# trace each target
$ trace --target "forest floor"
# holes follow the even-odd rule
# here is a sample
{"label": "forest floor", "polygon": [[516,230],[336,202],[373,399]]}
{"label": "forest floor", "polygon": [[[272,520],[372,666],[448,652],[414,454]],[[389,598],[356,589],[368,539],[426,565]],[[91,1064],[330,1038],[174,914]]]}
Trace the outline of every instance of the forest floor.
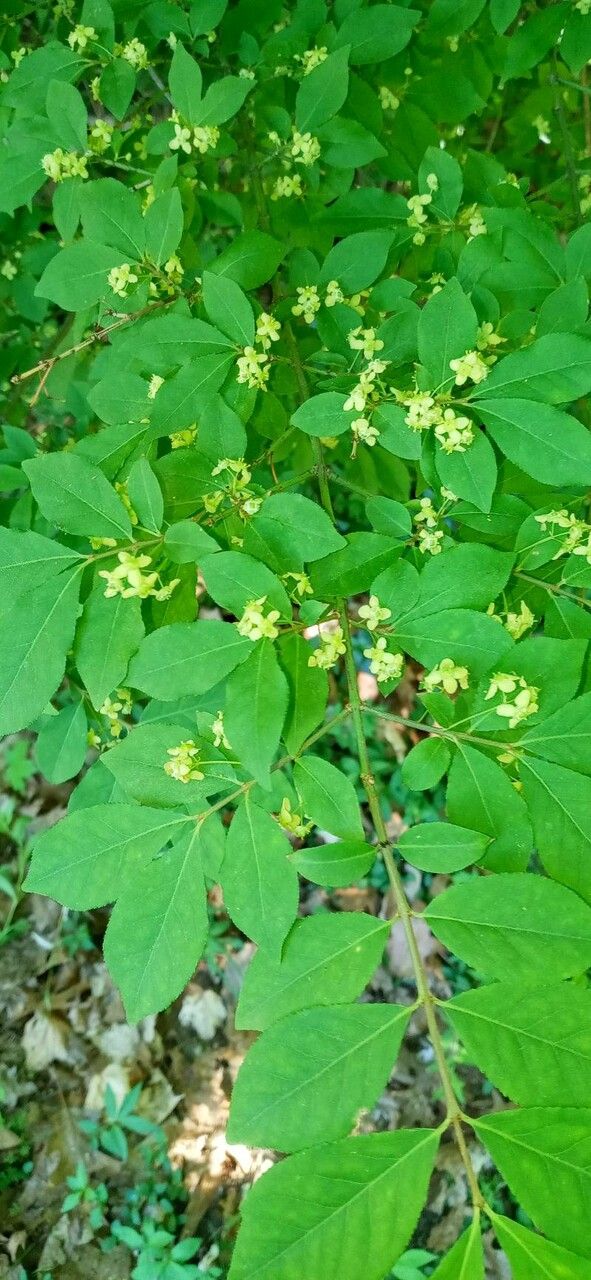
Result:
{"label": "forest floor", "polygon": [[[273,1154],[227,1143],[225,1133],[232,1084],[253,1036],[234,1030],[234,1008],[252,948],[231,926],[220,899],[211,894],[212,935],[205,957],[184,992],[168,1011],[130,1026],[99,951],[109,913],[67,913],[46,898],[31,895],[11,907],[10,887],[20,876],[32,836],[64,813],[70,787],[48,787],[34,770],[25,738],[7,743],[2,761],[4,795],[0,804],[1,902],[10,915],[0,938],[0,1005],[5,1012],[0,1038],[0,1277],[4,1280],[123,1280],[131,1275],[147,1280],[170,1276],[226,1277],[243,1192],[273,1161]],[[387,1087],[374,1107],[359,1117],[358,1132],[438,1124],[443,1112],[439,1083],[420,1010],[415,1016]],[[447,1140],[442,1146],[427,1205],[408,1250],[392,1274],[401,1280],[423,1280],[469,1220],[467,1190],[456,1148]],[[310,885],[303,895],[302,912],[360,910],[384,917],[392,913],[386,886],[379,873],[351,889],[329,892]],[[395,924],[381,965],[363,999],[411,1004],[413,987],[404,941]],[[459,1092],[472,1115],[506,1105],[479,1073],[461,1062],[461,1050],[450,1035],[445,1040]],[[470,975],[450,968],[443,948],[421,924],[417,937],[436,995],[447,996],[470,984]],[[476,1145],[472,1156],[496,1208],[512,1213],[507,1191]],[[164,1266],[174,1244],[188,1237],[198,1240],[192,1260],[167,1273]],[[510,1274],[501,1254],[488,1247],[487,1280],[505,1280]],[[391,773],[399,769],[394,742],[375,745]],[[422,881],[406,882],[414,905],[421,906]],[[431,880],[430,895],[446,887],[447,877]],[[400,812],[392,811],[393,834],[405,824]]]}

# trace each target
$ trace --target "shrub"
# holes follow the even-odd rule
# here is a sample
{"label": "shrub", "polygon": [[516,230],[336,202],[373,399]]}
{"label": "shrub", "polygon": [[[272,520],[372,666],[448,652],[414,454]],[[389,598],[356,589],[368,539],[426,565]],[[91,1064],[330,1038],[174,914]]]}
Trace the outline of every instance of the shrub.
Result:
{"label": "shrub", "polygon": [[[26,887],[81,911],[114,902],[104,952],[132,1020],[165,1007],[178,995],[205,949],[207,886],[220,882],[233,923],[258,945],[238,1007],[239,1026],[260,1030],[235,1086],[229,1137],[287,1153],[247,1194],[231,1279],[381,1280],[407,1246],[421,1211],[440,1141],[456,1141],[472,1198],[472,1220],[436,1275],[483,1277],[480,1222],[488,1220],[518,1280],[543,1275],[584,1280],[591,1255],[586,1208],[591,1152],[591,1000],[584,974],[591,963],[589,589],[591,578],[588,279],[591,274],[589,89],[585,69],[591,50],[589,1],[520,6],[512,0],[387,4],[358,0],[125,5],[67,0],[15,13],[3,43],[1,205],[4,236],[4,426],[0,727],[6,735],[34,728],[37,765],[53,784],[81,775],[64,819],[37,839]],[[391,923],[358,912],[297,920],[298,875],[328,887],[356,881],[380,858],[412,959],[417,995],[413,1007],[356,1002],[380,958]],[[445,1099],[440,1127],[350,1136],[358,1111],[381,1093],[415,1008],[426,1018]],[[366,746],[370,718],[383,717],[421,737],[404,761],[404,784],[420,791],[447,779],[447,821],[412,824],[394,847]],[[422,916],[438,939],[482,980],[442,1005],[430,991],[403,882],[405,864],[450,878]],[[471,1118],[460,1110],[442,1024],[463,1042],[466,1054],[514,1106]],[[478,1138],[541,1236],[488,1205],[471,1158]],[[318,745],[346,721],[355,734],[364,800]],[[421,690],[410,720],[393,695],[403,677]],[[382,697],[361,702],[358,661],[375,676]],[[335,713],[328,685],[344,671],[347,703]],[[314,827],[338,839],[322,845]]]}

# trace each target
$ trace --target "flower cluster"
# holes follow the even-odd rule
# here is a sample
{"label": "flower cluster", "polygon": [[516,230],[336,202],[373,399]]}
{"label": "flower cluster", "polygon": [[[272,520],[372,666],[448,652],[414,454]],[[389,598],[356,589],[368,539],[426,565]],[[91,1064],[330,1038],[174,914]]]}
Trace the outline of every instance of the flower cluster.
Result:
{"label": "flower cluster", "polygon": [[283,198],[301,197],[303,193],[301,174],[295,174],[293,175],[284,175],[277,178],[274,183],[271,193],[271,201],[277,201]]}
{"label": "flower cluster", "polygon": [[455,384],[460,387],[468,381],[478,384],[487,378],[489,371],[488,365],[478,350],[469,350],[462,356],[450,361],[450,367],[455,376]]}
{"label": "flower cluster", "polygon": [[246,384],[251,389],[265,390],[269,376],[269,357],[266,351],[257,351],[254,346],[246,346],[237,361],[237,382]]}
{"label": "flower cluster", "polygon": [[324,304],[327,308],[331,308],[339,303],[341,303],[345,300],[343,292],[337,280],[333,280],[328,282],[325,295]]}
{"label": "flower cluster", "polygon": [[407,224],[414,232],[413,239],[413,243],[418,246],[422,245],[425,241],[425,235],[423,229],[424,224],[428,221],[428,216],[426,212],[426,208],[432,201],[432,194],[430,193],[418,194],[410,197],[407,201],[407,206],[410,212],[407,218]]}
{"label": "flower cluster", "polygon": [[418,538],[418,550],[423,554],[437,555],[442,551],[441,543],[444,536],[443,532],[437,528],[439,517],[430,498],[421,498],[419,508],[413,517],[414,524],[418,526],[417,532]]}
{"label": "flower cluster", "polygon": [[469,670],[464,666],[456,664],[453,658],[446,657],[429,672],[424,675],[422,682],[424,689],[428,692],[432,692],[440,686],[446,694],[453,696],[459,689],[467,690],[469,682]]}
{"label": "flower cluster", "polygon": [[107,282],[113,293],[122,298],[127,296],[128,287],[132,286],[138,282],[138,277],[129,263],[123,263],[122,265],[111,269],[107,278]]}
{"label": "flower cluster", "polygon": [[[125,727],[122,716],[131,714],[133,703],[129,691],[125,689],[117,689],[115,698],[107,697],[98,712],[108,719],[111,737],[118,739]],[[99,742],[93,741],[91,745],[100,745],[100,738]]]}
{"label": "flower cluster", "polygon": [[526,680],[513,674],[498,672],[493,675],[484,700],[489,700],[500,694],[503,700],[495,709],[497,715],[508,720],[508,729],[514,729],[524,720],[537,713],[539,709],[538,698],[539,689],[527,684]]}
{"label": "flower cluster", "polygon": [[97,119],[90,132],[89,139],[89,144],[92,151],[97,154],[101,155],[107,150],[111,143],[114,130],[114,126],[101,119]]}
{"label": "flower cluster", "polygon": [[356,454],[357,444],[362,443],[370,447],[374,447],[379,438],[379,432],[378,428],[371,424],[368,419],[363,416],[352,421],[351,426],[351,431],[353,439],[352,457]]}
{"label": "flower cluster", "polygon": [[391,610],[381,605],[378,597],[374,595],[370,595],[368,604],[360,607],[358,611],[358,615],[363,621],[369,631],[375,631],[381,623],[391,617]]}
{"label": "flower cluster", "polygon": [[300,839],[304,839],[312,829],[313,822],[304,822],[303,815],[293,812],[289,798],[285,797],[282,802],[281,808],[277,816],[278,821],[283,830]]}
{"label": "flower cluster", "polygon": [[371,360],[363,371],[362,369],[357,376],[358,380],[351,390],[343,406],[345,411],[354,410],[359,413],[363,413],[368,403],[373,404],[380,398],[375,384],[377,379],[387,369],[387,362],[379,360]]}
{"label": "flower cluster", "polygon": [[152,563],[151,556],[122,551],[117,556],[119,563],[113,570],[100,570],[98,575],[106,581],[104,594],[106,598],[112,598],[119,595],[126,599],[136,597],[142,599],[152,597],[160,601],[168,600],[181,579],[174,579],[165,586],[157,586],[159,578],[157,571],[144,572]]}
{"label": "flower cluster", "polygon": [[505,617],[495,612],[494,602],[490,604],[487,610],[488,615],[502,624],[515,641],[519,639],[535,624],[535,616],[524,601],[521,599],[519,611],[508,611]]}
{"label": "flower cluster", "polygon": [[320,645],[310,656],[308,660],[308,666],[327,670],[334,666],[340,656],[346,652],[346,646],[342,629],[339,624],[320,632]]}
{"label": "flower cluster", "polygon": [[97,31],[92,27],[79,24],[70,32],[67,38],[69,46],[73,50],[77,49],[82,52],[90,41],[97,41]]}
{"label": "flower cluster", "polygon": [[171,433],[169,437],[172,449],[186,448],[194,444],[198,433],[196,425]]}
{"label": "flower cluster", "polygon": [[384,341],[376,337],[375,329],[371,328],[365,329],[360,326],[349,332],[347,340],[350,348],[355,351],[361,351],[366,361],[371,361],[376,353],[384,349]]}
{"label": "flower cluster", "polygon": [[471,420],[466,416],[457,415],[451,408],[447,408],[443,412],[439,421],[435,424],[434,433],[442,448],[445,453],[464,452],[474,441],[474,429]]}
{"label": "flower cluster", "polygon": [[240,634],[254,642],[262,638],[275,639],[279,633],[276,623],[280,616],[279,610],[272,609],[265,613],[264,608],[268,598],[264,596],[247,603],[242,616],[237,625],[238,630]]}
{"label": "flower cluster", "polygon": [[224,714],[221,709],[217,714],[211,726],[214,745],[217,749],[222,748],[226,750],[230,749],[230,743],[225,733],[224,724]]}
{"label": "flower cluster", "polygon": [[[491,322],[485,322],[478,327],[476,345],[477,349],[482,352],[491,350],[504,343],[505,339],[496,332]],[[490,355],[487,363],[491,363]]]}
{"label": "flower cluster", "polygon": [[404,669],[404,659],[401,653],[392,653],[387,651],[387,641],[385,637],[379,637],[373,646],[364,649],[363,654],[370,662],[370,671],[376,678],[378,682],[384,682],[400,678]]}
{"label": "flower cluster", "polygon": [[256,495],[247,487],[251,478],[251,471],[243,458],[239,459],[224,458],[217,463],[212,472],[212,477],[225,474],[226,480],[224,488],[207,495],[204,499],[204,504],[209,514],[217,511],[224,498],[228,497],[233,506],[238,507],[239,513],[244,517],[255,515],[259,511],[263,499]]}
{"label": "flower cluster", "polygon": [[397,398],[406,408],[405,422],[414,431],[426,430],[440,421],[442,417],[442,410],[435,397],[427,392],[414,391],[406,395],[397,394]]}
{"label": "flower cluster", "polygon": [[41,165],[48,178],[57,184],[69,178],[77,177],[88,179],[87,158],[73,151],[64,152],[62,148],[58,147],[53,152],[45,154],[41,160]]}
{"label": "flower cluster", "polygon": [[386,86],[379,86],[378,92],[381,106],[383,110],[387,110],[396,111],[400,104],[400,99],[391,89]]}
{"label": "flower cluster", "polygon": [[117,44],[114,50],[115,55],[123,59],[136,69],[144,69],[148,67],[148,59],[146,46],[138,39],[135,37],[123,45]]}
{"label": "flower cluster", "polygon": [[301,55],[295,55],[295,60],[301,63],[304,77],[306,76],[319,65],[325,61],[328,56],[328,50],[326,46],[310,48]]}
{"label": "flower cluster", "polygon": [[301,132],[293,127],[290,149],[290,154],[296,162],[308,167],[314,164],[318,159],[320,155],[321,149],[318,139],[309,132]]}
{"label": "flower cluster", "polygon": [[317,287],[312,285],[310,286],[301,286],[296,288],[297,301],[292,307],[292,314],[296,316],[302,316],[305,322],[310,325],[314,322],[316,314],[320,310],[321,302]]}
{"label": "flower cluster", "polygon": [[165,773],[170,777],[182,783],[186,784],[192,781],[200,781],[204,779],[204,774],[199,766],[200,752],[194,741],[189,739],[182,742],[177,746],[167,749],[167,754],[170,758],[163,766]]}
{"label": "flower cluster", "polygon": [[280,337],[280,325],[276,318],[264,311],[257,317],[256,328],[256,339],[260,344],[264,351],[268,351],[273,343],[278,341]]}
{"label": "flower cluster", "polygon": [[293,582],[292,592],[302,598],[308,594],[313,594],[313,590],[308,574],[301,572],[289,571],[282,577],[287,586],[291,578]]}
{"label": "flower cluster", "polygon": [[550,529],[550,536],[556,536],[556,529],[565,530],[565,535],[553,559],[557,559],[565,555],[572,554],[586,559],[591,566],[591,525],[565,509],[551,511],[545,514],[537,515],[534,518],[544,532]]}
{"label": "flower cluster", "polygon": [[189,156],[194,150],[203,155],[215,148],[219,140],[220,132],[216,126],[189,126],[182,123],[177,112],[173,111],[170,117],[170,121],[174,128],[174,136],[169,143],[169,148],[173,151],[182,151]]}

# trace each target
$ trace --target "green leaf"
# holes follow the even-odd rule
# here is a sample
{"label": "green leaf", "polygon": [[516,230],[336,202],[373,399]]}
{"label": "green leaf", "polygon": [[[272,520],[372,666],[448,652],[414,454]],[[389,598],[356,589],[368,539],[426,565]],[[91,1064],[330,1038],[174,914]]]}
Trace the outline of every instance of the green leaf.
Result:
{"label": "green leaf", "polygon": [[497,464],[494,451],[486,435],[477,429],[472,445],[464,452],[446,453],[437,445],[435,459],[437,472],[442,483],[458,498],[472,503],[481,511],[488,514],[491,508],[493,497],[497,482]]}
{"label": "green leaf", "polygon": [[479,401],[479,412],[495,442],[508,458],[529,475],[545,484],[558,485],[583,485],[591,483],[591,434],[577,419],[548,404],[541,404],[532,399],[511,399],[500,396],[499,400]]}
{"label": "green leaf", "polygon": [[522,772],[525,798],[530,812],[537,848],[543,864],[553,878],[574,889],[587,899],[591,901],[591,867],[589,857],[591,850],[591,831],[589,827],[589,817],[591,801],[591,779],[554,763],[524,758]]}
{"label": "green leaf", "polygon": [[303,132],[313,130],[333,117],[343,105],[347,96],[349,82],[348,49],[345,45],[327,56],[324,61],[302,79],[297,92],[295,118],[298,130]]}
{"label": "green leaf", "polygon": [[112,178],[102,178],[84,185],[81,200],[81,214],[83,230],[89,241],[112,246],[126,257],[127,261],[140,262],[144,253],[146,223],[142,217],[140,202],[137,196],[120,182]]}
{"label": "green leaf", "polygon": [[467,609],[448,609],[426,617],[414,616],[400,623],[396,633],[397,643],[427,667],[432,667],[449,655],[457,663],[466,665],[471,677],[479,677],[495,665],[512,646],[513,642],[508,633],[492,617]]}
{"label": "green leaf", "polygon": [[122,120],[125,116],[132,99],[136,83],[136,74],[134,69],[126,59],[120,58],[113,58],[102,71],[99,84],[99,92],[100,100],[116,120]]}
{"label": "green leaf", "polygon": [[375,577],[394,562],[401,551],[401,545],[390,538],[377,533],[358,532],[347,535],[346,546],[315,563],[310,574],[314,595],[316,599],[332,601],[340,597],[358,594],[368,589]]}
{"label": "green leaf", "polygon": [[450,367],[450,361],[461,356],[475,345],[478,325],[476,313],[455,276],[437,293],[431,296],[421,312],[418,329],[418,342],[419,358],[429,379],[431,390],[440,392],[449,388],[454,383],[454,374]]}
{"label": "green leaf", "polygon": [[203,126],[219,125],[231,119],[240,109],[253,86],[249,79],[237,76],[229,75],[213,82],[209,87],[198,109],[193,123]]}
{"label": "green leaf", "polygon": [[513,564],[514,556],[477,544],[464,544],[452,548],[428,560],[420,576],[419,595],[415,605],[410,610],[408,616],[426,617],[444,610],[461,608],[474,609],[485,609],[500,593],[507,584]]}
{"label": "green leaf", "polygon": [[77,627],[75,645],[75,662],[81,678],[89,694],[93,706],[98,710],[113,691],[124,682],[130,658],[136,651],[144,635],[140,600],[136,598],[126,599],[119,595],[107,599],[104,594],[104,586],[95,587],[85,603],[83,613]]}
{"label": "green leaf", "polygon": [[537,1107],[484,1116],[473,1122],[473,1126],[495,1161],[513,1193],[537,1226],[567,1248],[573,1248],[588,1258],[591,1251],[588,1228],[588,1201],[591,1178],[591,1110],[568,1107]]}
{"label": "green leaf", "polygon": [[175,623],[160,629],[145,637],[131,663],[128,675],[128,684],[153,697],[168,701],[190,694],[203,694],[223,679],[252,653],[252,642],[240,636],[234,625],[213,619],[189,623]]}
{"label": "green leaf", "polygon": [[5,600],[7,596],[18,594],[24,587],[28,591],[45,584],[48,578],[73,565],[80,554],[57,542],[32,531],[23,532],[0,527],[0,598]]}
{"label": "green leaf", "polygon": [[270,767],[277,752],[288,704],[288,686],[286,677],[280,667],[271,641],[263,638],[252,647],[250,656],[230,675],[226,690],[225,731],[233,749],[244,766],[264,788],[270,787]]}
{"label": "green leaf", "polygon": [[481,989],[464,992],[446,1004],[446,1014],[466,1047],[470,1058],[495,1086],[514,1102],[536,1106],[570,1105],[584,1107],[588,1105],[591,1086],[591,992],[570,984],[544,985],[531,989],[532,974],[525,983],[514,982],[495,983]]}
{"label": "green leaf", "polygon": [[170,525],[164,536],[164,546],[169,557],[175,564],[200,563],[204,557],[210,555],[219,549],[215,539],[196,523],[190,520],[186,520]]}
{"label": "green leaf", "polygon": [[471,879],[448,889],[429,904],[424,915],[435,935],[471,966],[491,976],[526,980],[537,967],[539,956],[543,955],[545,971],[554,979],[582,973],[589,966],[591,954],[591,908],[567,888],[536,875],[516,873]]}
{"label": "green leaf", "polygon": [[29,112],[42,111],[45,102],[48,84],[53,79],[64,81],[73,81],[82,69],[81,57],[57,40],[49,39],[43,47],[29,49],[25,58],[12,70],[9,81],[3,92],[4,105],[19,107],[25,105]]}
{"label": "green leaf", "polygon": [[[438,1133],[420,1129],[347,1138],[295,1156],[274,1166],[251,1189],[244,1205],[242,1223],[228,1280],[294,1280],[304,1269],[327,1280],[358,1280],[361,1260],[364,1280],[381,1280],[403,1250],[413,1230],[425,1197],[438,1143]],[[368,1220],[372,1222],[371,1234],[367,1229]]]}
{"label": "green leaf", "polygon": [[182,781],[168,775],[164,769],[170,759],[168,752],[187,739],[187,727],[182,723],[175,723],[171,720],[138,724],[104,756],[105,765],[118,781],[126,796],[144,805],[168,807],[189,808],[192,813],[206,808],[205,797],[236,785],[236,772],[224,755],[209,742],[202,741],[193,730],[192,740],[199,749],[199,770],[204,776],[203,780]]}
{"label": "green leaf", "polygon": [[139,457],[132,465],[127,477],[127,492],[133,508],[138,517],[140,525],[151,532],[158,533],[162,527],[163,519],[163,499],[159,483],[146,457]]}
{"label": "green leaf", "polygon": [[586,775],[591,775],[591,693],[587,693],[563,706],[541,722],[534,725],[523,734],[522,743],[528,752],[547,760]]}
{"label": "green leaf", "polygon": [[247,605],[253,601],[264,597],[266,602],[265,609],[278,609],[284,618],[291,618],[291,605],[285,588],[276,576],[265,565],[251,557],[240,552],[229,551],[207,557],[201,565],[208,592],[217,603],[240,617]]}
{"label": "green leaf", "polygon": [[283,738],[288,752],[293,756],[299,751],[306,740],[324,719],[328,697],[328,674],[319,667],[309,667],[310,647],[301,635],[295,633],[281,636],[278,646],[281,664],[288,681],[288,705],[283,733]]}
{"label": "green leaf", "polygon": [[382,230],[362,231],[338,241],[331,250],[323,263],[319,277],[319,284],[325,284],[336,279],[347,294],[353,294],[373,283],[383,269],[394,238],[393,231]]}
{"label": "green leaf", "polygon": [[382,605],[388,607],[391,612],[390,622],[411,611],[415,604],[419,594],[420,580],[416,568],[405,560],[397,560],[394,564],[382,572],[376,577],[371,585],[371,593],[377,595]]}
{"label": "green leaf", "polygon": [[239,1073],[233,1092],[228,1131],[229,1141],[258,1146],[269,1146],[288,1152],[343,1136],[352,1128],[358,1111],[373,1104],[388,1080],[410,1017],[410,1008],[393,1005],[366,1004],[307,1009],[292,1014],[267,1030],[250,1049]]}
{"label": "green leaf", "polygon": [[420,791],[434,788],[449,768],[451,757],[450,749],[442,737],[433,736],[425,739],[416,744],[409,752],[403,762],[401,773],[402,780],[411,790]]}
{"label": "green leaf", "polygon": [[187,817],[158,809],[113,803],[84,808],[71,813],[36,839],[33,850],[33,859],[25,884],[27,891],[47,895],[76,910],[85,910],[114,901],[128,877],[133,881],[139,864],[159,851],[171,837],[178,836]]}
{"label": "green leaf", "polygon": [[268,813],[254,804],[247,793],[236,811],[229,829],[221,878],[226,908],[237,927],[261,947],[276,957],[297,913],[298,897],[298,885],[297,874],[287,858],[292,847],[278,825]]}
{"label": "green leaf", "polygon": [[146,252],[149,259],[160,267],[174,254],[180,242],[183,230],[183,211],[181,197],[178,188],[174,187],[156,198],[147,210],[144,221],[145,225]]}
{"label": "green leaf", "polygon": [[[402,504],[386,497],[377,496],[366,501],[366,514],[375,531],[404,541],[411,537],[412,530],[412,523],[410,513]],[[399,566],[395,565],[391,570],[385,570],[386,575],[395,572]]]}
{"label": "green leaf", "polygon": [[489,837],[450,823],[429,822],[411,828],[402,834],[398,842],[400,850],[406,860],[423,871],[453,873],[481,860],[490,841]]}
{"label": "green leaf", "polygon": [[328,437],[340,435],[349,430],[354,416],[352,412],[345,414],[344,407],[347,397],[341,393],[333,392],[324,392],[311,397],[300,406],[291,417],[291,423],[308,435],[318,437]]}
{"label": "green leaf", "polygon": [[516,1221],[492,1213],[491,1217],[495,1233],[510,1263],[514,1280],[587,1280],[589,1264],[587,1260],[529,1230]]}
{"label": "green leaf", "polygon": [[81,770],[87,751],[87,721],[82,702],[72,702],[61,709],[57,715],[50,717],[39,733],[35,750],[36,759],[41,771],[50,783],[57,785],[75,776]]}
{"label": "green leaf", "polygon": [[326,512],[314,502],[299,493],[272,494],[264,500],[260,509],[251,522],[251,527],[257,531],[279,559],[291,565],[299,556],[303,562],[312,562],[323,558],[342,547],[346,546],[345,539],[338,533]]}
{"label": "green leaf", "polygon": [[173,104],[182,119],[190,124],[196,124],[201,106],[202,82],[202,77],[200,69],[197,63],[187,52],[181,42],[177,41],[174,51],[169,73],[169,86]]}
{"label": "green leaf", "polygon": [[[434,146],[427,148],[418,172],[418,189],[421,194],[431,194],[429,212],[445,220],[454,219],[460,203],[463,187],[462,171],[460,165],[447,151]],[[439,185],[432,191],[427,179],[434,174]]]}
{"label": "green leaf", "polygon": [[42,713],[63,677],[67,653],[72,643],[78,608],[80,577],[76,572],[50,577],[47,582],[23,593],[2,598],[0,606],[0,735],[16,732],[26,727]]}
{"label": "green leaf", "polygon": [[522,397],[551,405],[569,403],[586,394],[591,388],[591,340],[580,335],[558,333],[541,337],[522,350],[513,352],[498,361],[486,379],[473,393],[473,399]]}
{"label": "green leaf", "polygon": [[145,861],[135,869],[133,880],[125,884],[112,912],[104,942],[105,959],[114,980],[120,989],[128,1021],[134,1022],[169,1006],[189,980],[200,958],[207,938],[208,918],[199,844],[199,829],[195,828],[187,833],[159,858]]}
{"label": "green leaf", "polygon": [[287,938],[280,959],[261,949],[250,962],[241,991],[236,1016],[237,1029],[252,1028],[262,1030],[291,1013],[304,1008],[351,1002],[362,992],[380,961],[391,924],[361,913],[320,914],[296,921]]}
{"label": "green leaf", "polygon": [[[154,400],[151,415],[151,428],[148,439],[154,439],[191,425],[210,406],[212,394],[221,387],[226,378],[232,363],[232,355],[227,349],[231,344],[218,334],[221,349],[215,354],[200,357],[181,367],[159,390]],[[216,330],[210,329],[211,335],[216,335]],[[212,478],[211,487],[215,484]]]}
{"label": "green leaf", "polygon": [[50,521],[70,533],[105,538],[130,539],[133,533],[129,516],[120,498],[98,467],[94,467],[82,457],[71,452],[41,455],[22,464],[30,481],[33,494],[44,516]]}
{"label": "green leaf", "polygon": [[291,861],[300,875],[314,883],[329,887],[348,886],[360,880],[371,868],[376,858],[376,849],[364,842],[351,840],[325,844],[299,850],[291,855]]}
{"label": "green leaf", "polygon": [[313,820],[316,825],[343,839],[363,839],[364,835],[359,808],[353,785],[345,775],[323,758],[307,755],[297,761],[294,771],[294,781],[305,814]]}
{"label": "green leaf", "polygon": [[46,110],[48,118],[62,147],[68,150],[85,150],[87,143],[87,130],[88,116],[84,101],[78,90],[71,84],[63,80],[54,79],[49,82],[46,99]]}
{"label": "green leaf", "polygon": [[352,65],[364,65],[383,61],[392,57],[406,47],[410,39],[413,28],[419,20],[419,11],[392,4],[373,4],[371,8],[355,9],[347,15],[339,28],[337,36],[337,48],[350,44],[350,61]]}
{"label": "green leaf", "polygon": [[447,813],[451,821],[479,831],[492,839],[484,859],[484,865],[498,871],[510,871],[525,870],[535,842],[525,803],[499,764],[467,743],[462,743],[456,754],[450,771],[447,795]]}
{"label": "green leaf", "polygon": [[47,298],[67,311],[81,311],[91,306],[109,293],[107,278],[111,268],[121,265],[126,259],[119,250],[103,244],[81,239],[74,244],[57,252],[49,262],[42,274],[35,291],[36,297]]}
{"label": "green leaf", "polygon": [[239,285],[232,279],[206,271],[203,275],[203,305],[209,318],[220,330],[242,346],[253,345],[255,333],[255,324],[253,312],[249,302]]}
{"label": "green leaf", "polygon": [[475,1217],[470,1227],[465,1231],[439,1265],[433,1274],[432,1280],[484,1280],[484,1259],[479,1219]]}
{"label": "green leaf", "polygon": [[277,240],[264,232],[253,230],[240,233],[234,240],[210,265],[210,271],[217,275],[228,278],[246,289],[258,288],[273,276],[284,256],[285,249]]}

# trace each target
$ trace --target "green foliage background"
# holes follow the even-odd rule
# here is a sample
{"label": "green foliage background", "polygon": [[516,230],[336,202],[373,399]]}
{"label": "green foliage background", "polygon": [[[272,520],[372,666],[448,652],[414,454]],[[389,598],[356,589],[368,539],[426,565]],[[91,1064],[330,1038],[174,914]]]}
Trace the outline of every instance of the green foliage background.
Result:
{"label": "green foliage background", "polygon": [[[585,1],[519,5],[512,0],[436,0],[414,6],[346,0],[114,3],[56,4],[11,8],[0,57],[1,367],[3,403],[0,680],[0,731],[35,730],[38,767],[55,784],[80,776],[66,818],[37,840],[26,887],[80,910],[114,902],[104,952],[132,1020],[168,1006],[191,976],[206,943],[206,889],[220,881],[231,920],[258,945],[238,1006],[238,1026],[259,1030],[233,1094],[230,1139],[287,1152],[246,1197],[231,1279],[381,1280],[407,1245],[422,1209],[440,1141],[457,1142],[472,1197],[473,1219],[435,1275],[483,1280],[482,1215],[491,1224],[517,1279],[583,1280],[590,1272],[588,1212],[591,1177],[591,835],[589,418],[591,209],[591,6]],[[417,997],[414,1007],[357,1003],[381,956],[391,922],[356,913],[297,920],[299,877],[327,886],[354,884],[378,859],[382,859],[413,962]],[[440,1128],[350,1136],[358,1113],[382,1092],[414,1008],[425,1015],[445,1097]],[[447,822],[416,823],[392,846],[365,739],[373,715],[423,735],[404,762],[403,783],[419,792],[447,779]],[[417,947],[402,874],[405,865],[451,877],[423,914],[438,939],[475,972],[474,986],[438,1008]],[[475,1119],[462,1114],[441,1031],[448,1021],[473,1062],[514,1106]],[[465,1137],[470,1124],[535,1227],[501,1218],[485,1201]],[[315,745],[348,723],[355,734],[364,798]],[[393,693],[402,679],[421,683],[413,720],[399,714]],[[356,676],[369,666],[383,696],[364,705]],[[347,683],[343,709],[335,712],[335,679]]]}

